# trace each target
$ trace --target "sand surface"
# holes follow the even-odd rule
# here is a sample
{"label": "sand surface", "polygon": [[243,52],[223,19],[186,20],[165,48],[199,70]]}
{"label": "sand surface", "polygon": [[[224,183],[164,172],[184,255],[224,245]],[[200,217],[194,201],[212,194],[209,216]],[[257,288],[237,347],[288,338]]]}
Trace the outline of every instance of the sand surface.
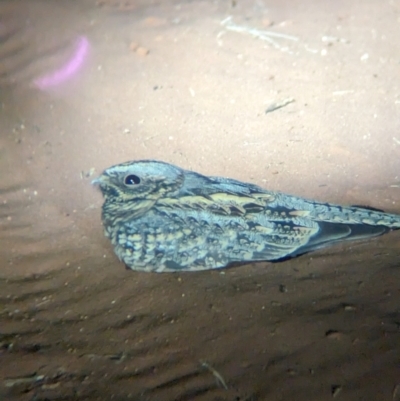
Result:
{"label": "sand surface", "polygon": [[400,214],[400,4],[396,1],[360,0],[320,2],[310,0],[152,1],[117,0],[47,1],[0,1],[0,400],[37,401],[59,400],[216,401],[249,401],[400,400],[400,277],[399,260],[400,232],[394,232],[372,241],[338,246],[279,264],[257,263],[227,270],[181,274],[147,274],[124,270],[103,233],[100,217],[101,195],[89,182],[106,167],[123,161],[149,158],[167,161],[206,174],[227,176],[296,195],[337,203],[367,205]]}

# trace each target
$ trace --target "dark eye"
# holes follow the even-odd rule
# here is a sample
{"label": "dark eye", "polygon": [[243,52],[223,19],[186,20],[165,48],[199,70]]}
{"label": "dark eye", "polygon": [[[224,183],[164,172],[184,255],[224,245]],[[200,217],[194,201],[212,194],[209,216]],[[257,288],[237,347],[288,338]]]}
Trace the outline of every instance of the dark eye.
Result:
{"label": "dark eye", "polygon": [[131,174],[129,175],[127,175],[124,180],[125,185],[131,186],[132,185],[136,185],[140,183],[141,181],[139,177],[135,175]]}

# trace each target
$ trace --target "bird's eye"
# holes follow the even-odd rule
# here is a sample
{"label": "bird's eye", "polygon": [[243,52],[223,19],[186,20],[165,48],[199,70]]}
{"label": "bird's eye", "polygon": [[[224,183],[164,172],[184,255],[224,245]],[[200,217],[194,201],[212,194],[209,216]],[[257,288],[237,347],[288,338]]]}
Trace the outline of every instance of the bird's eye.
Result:
{"label": "bird's eye", "polygon": [[127,175],[124,180],[125,185],[131,186],[139,184],[141,181],[139,177],[135,175],[131,174],[129,175]]}

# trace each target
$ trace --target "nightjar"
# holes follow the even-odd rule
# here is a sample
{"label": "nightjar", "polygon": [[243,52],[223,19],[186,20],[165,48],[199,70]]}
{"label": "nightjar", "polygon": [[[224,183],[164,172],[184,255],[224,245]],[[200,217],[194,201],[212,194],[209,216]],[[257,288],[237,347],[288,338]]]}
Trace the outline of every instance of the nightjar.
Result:
{"label": "nightjar", "polygon": [[234,262],[277,261],[297,256],[342,241],[372,237],[400,227],[400,216],[362,207],[352,206],[348,207],[314,201],[266,190],[258,186],[231,179],[205,176],[161,161],[144,160],[123,163],[106,169],[93,183],[99,185],[104,198],[102,218],[106,236],[111,240],[116,254],[130,269],[151,272],[195,271],[222,268]]}

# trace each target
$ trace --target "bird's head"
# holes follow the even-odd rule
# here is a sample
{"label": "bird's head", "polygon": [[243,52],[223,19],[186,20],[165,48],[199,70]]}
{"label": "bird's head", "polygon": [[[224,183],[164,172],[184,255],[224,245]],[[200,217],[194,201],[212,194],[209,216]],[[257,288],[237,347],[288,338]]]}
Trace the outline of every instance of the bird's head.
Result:
{"label": "bird's head", "polygon": [[114,203],[122,203],[136,201],[149,201],[154,203],[160,198],[167,195],[171,195],[180,189],[183,184],[184,178],[184,171],[177,167],[163,162],[150,160],[127,162],[113,166],[107,169],[96,179],[91,183],[98,185],[106,201],[110,201]]}

